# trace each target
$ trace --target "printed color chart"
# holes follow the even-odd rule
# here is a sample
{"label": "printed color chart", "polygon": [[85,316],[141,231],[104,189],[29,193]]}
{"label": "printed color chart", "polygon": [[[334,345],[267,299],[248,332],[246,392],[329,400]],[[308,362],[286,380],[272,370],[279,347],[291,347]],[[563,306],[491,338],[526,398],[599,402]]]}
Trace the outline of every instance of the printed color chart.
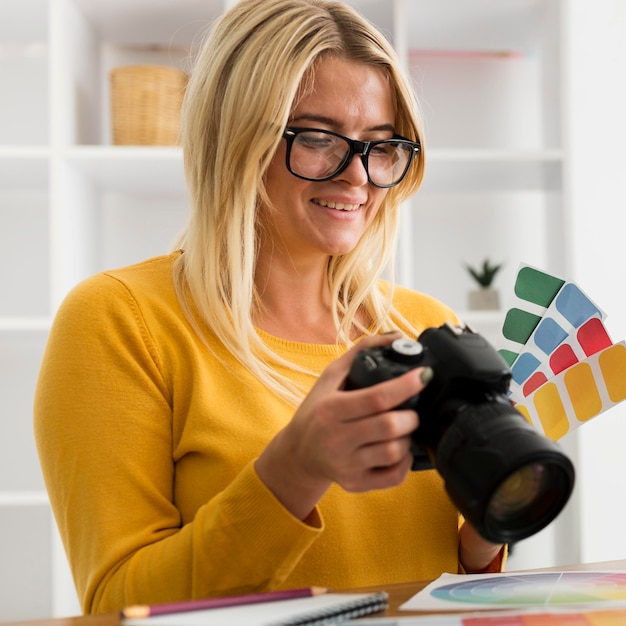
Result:
{"label": "printed color chart", "polygon": [[524,572],[504,574],[484,574],[464,575],[444,573],[401,606],[400,610],[425,611],[472,611],[488,609],[572,609],[584,606],[586,610],[615,609],[626,609],[626,571],[556,571],[552,572]]}
{"label": "printed color chart", "polygon": [[514,304],[505,316],[502,332],[504,340],[500,353],[511,367],[512,375],[510,398],[531,423],[553,441],[559,439],[578,426],[626,399],[626,344],[622,342],[614,345],[604,325],[605,313],[575,284],[525,265],[519,269],[514,288],[515,299]]}
{"label": "printed color chart", "polygon": [[567,605],[626,601],[626,573],[614,572],[555,572],[553,573],[535,573],[523,575],[505,575],[480,579],[455,581],[451,584],[439,585],[430,592],[431,597],[451,603],[459,603],[467,605],[481,605],[486,607],[503,606],[560,606]]}

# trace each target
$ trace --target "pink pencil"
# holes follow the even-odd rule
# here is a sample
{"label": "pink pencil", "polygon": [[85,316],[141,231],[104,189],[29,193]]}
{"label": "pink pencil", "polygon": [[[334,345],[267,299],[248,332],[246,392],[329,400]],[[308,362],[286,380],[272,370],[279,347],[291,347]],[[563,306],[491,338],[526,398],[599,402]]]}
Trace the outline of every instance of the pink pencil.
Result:
{"label": "pink pencil", "polygon": [[308,587],[306,588],[241,595],[216,598],[202,599],[152,605],[143,605],[129,606],[122,611],[122,617],[128,619],[139,619],[157,615],[161,615],[192,611],[236,606],[315,596],[328,592],[328,589],[320,587]]}

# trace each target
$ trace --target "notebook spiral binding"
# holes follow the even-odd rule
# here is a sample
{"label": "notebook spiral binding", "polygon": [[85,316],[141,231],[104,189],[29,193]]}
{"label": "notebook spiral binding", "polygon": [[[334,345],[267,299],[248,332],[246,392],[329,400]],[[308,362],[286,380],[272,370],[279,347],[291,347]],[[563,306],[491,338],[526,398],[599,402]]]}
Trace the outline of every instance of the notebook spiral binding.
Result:
{"label": "notebook spiral binding", "polygon": [[385,591],[368,594],[361,598],[343,604],[339,606],[330,607],[326,609],[321,609],[314,615],[309,615],[297,617],[270,623],[266,626],[328,626],[335,625],[350,619],[354,619],[386,609],[388,605],[388,595]]}

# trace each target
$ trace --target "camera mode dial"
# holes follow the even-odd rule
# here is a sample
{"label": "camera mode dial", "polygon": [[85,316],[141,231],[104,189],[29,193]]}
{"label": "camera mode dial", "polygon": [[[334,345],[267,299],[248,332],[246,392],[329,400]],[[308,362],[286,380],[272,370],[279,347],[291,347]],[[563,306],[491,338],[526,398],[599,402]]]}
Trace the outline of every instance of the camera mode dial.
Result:
{"label": "camera mode dial", "polygon": [[390,346],[391,355],[394,360],[398,362],[410,364],[417,364],[421,360],[423,351],[424,349],[421,343],[410,339],[402,338],[400,339],[396,339]]}

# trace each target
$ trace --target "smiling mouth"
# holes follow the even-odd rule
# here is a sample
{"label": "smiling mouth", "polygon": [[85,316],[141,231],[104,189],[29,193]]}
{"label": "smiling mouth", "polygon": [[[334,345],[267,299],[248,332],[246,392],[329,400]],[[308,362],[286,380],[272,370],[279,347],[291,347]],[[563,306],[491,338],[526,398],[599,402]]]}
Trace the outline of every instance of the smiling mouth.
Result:
{"label": "smiling mouth", "polygon": [[360,208],[362,204],[353,204],[339,203],[326,201],[319,199],[313,199],[313,202],[320,206],[342,211],[354,211]]}

